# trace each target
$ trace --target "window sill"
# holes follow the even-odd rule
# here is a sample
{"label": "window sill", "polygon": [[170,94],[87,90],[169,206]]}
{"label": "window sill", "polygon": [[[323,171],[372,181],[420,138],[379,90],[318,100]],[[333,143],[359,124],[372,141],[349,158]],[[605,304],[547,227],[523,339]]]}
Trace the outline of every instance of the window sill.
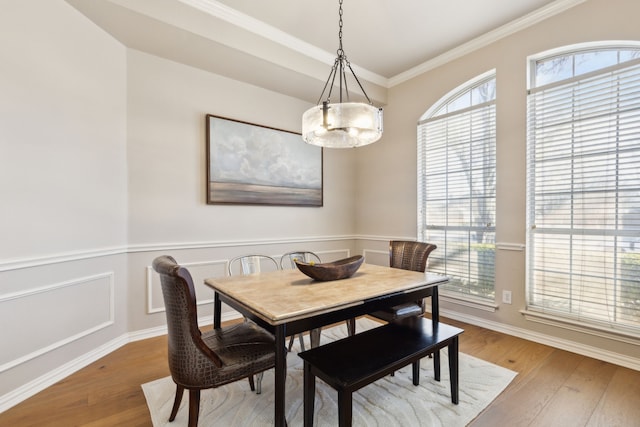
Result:
{"label": "window sill", "polygon": [[439,293],[439,297],[440,301],[477,309],[489,312],[496,312],[498,307],[494,301],[487,300],[473,297],[472,296],[462,295],[444,291],[440,290]]}
{"label": "window sill", "polygon": [[588,325],[583,321],[579,321],[560,317],[545,313],[525,309],[520,311],[524,315],[525,319],[530,321],[587,334],[631,344],[638,345],[638,340],[640,339],[640,335],[637,330],[633,330],[630,328],[612,329],[606,326],[593,323]]}

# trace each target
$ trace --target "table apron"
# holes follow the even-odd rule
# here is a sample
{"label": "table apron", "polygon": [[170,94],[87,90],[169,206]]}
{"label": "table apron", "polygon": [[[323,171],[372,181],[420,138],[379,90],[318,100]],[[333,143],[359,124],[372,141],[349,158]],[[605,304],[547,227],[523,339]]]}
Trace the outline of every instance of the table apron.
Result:
{"label": "table apron", "polygon": [[437,295],[437,286],[430,286],[409,291],[395,293],[369,299],[361,302],[355,305],[340,308],[324,313],[282,322],[275,324],[268,321],[257,315],[247,307],[234,299],[216,291],[216,295],[220,301],[228,305],[270,332],[275,334],[276,326],[284,324],[286,336],[295,334],[363,315],[399,304],[420,300],[433,294]]}

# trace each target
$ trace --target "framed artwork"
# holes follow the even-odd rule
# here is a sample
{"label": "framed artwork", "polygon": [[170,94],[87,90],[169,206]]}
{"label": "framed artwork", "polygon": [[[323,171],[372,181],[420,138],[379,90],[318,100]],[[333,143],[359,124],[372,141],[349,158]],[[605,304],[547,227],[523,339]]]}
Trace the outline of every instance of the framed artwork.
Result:
{"label": "framed artwork", "polygon": [[207,166],[207,204],[289,205],[294,206],[323,206],[323,155],[322,148],[304,143],[299,133],[264,126],[207,114],[206,121]]}

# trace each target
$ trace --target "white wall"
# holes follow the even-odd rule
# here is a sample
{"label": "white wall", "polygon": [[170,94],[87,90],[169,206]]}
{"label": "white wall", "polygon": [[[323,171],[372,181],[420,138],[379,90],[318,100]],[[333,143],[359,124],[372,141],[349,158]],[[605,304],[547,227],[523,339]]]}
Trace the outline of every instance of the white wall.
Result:
{"label": "white wall", "polygon": [[[448,92],[476,76],[495,68],[497,75],[497,206],[496,242],[525,244],[526,177],[525,173],[527,56],[565,45],[602,40],[640,40],[640,28],[632,17],[640,15],[640,2],[633,0],[590,0],[565,12],[425,73],[390,90],[385,113],[385,133],[382,141],[360,151],[358,157],[358,171],[357,234],[362,237],[357,248],[382,250],[385,245],[381,236],[402,236],[416,239],[416,200],[416,122],[425,111]],[[503,289],[513,291],[513,305],[500,304],[495,313],[445,302],[441,305],[445,313],[457,318],[543,342],[629,365],[639,366],[640,348],[632,338],[627,343],[524,320],[520,310],[525,309],[525,251],[498,250],[496,257],[496,294],[501,295]]]}
{"label": "white wall", "polygon": [[126,258],[122,253],[127,243],[126,86],[126,49],[63,1],[3,1],[0,16],[0,190],[0,359],[0,397],[9,393],[18,398],[29,391],[21,387],[37,378],[46,385],[51,372],[117,338],[127,331]]}

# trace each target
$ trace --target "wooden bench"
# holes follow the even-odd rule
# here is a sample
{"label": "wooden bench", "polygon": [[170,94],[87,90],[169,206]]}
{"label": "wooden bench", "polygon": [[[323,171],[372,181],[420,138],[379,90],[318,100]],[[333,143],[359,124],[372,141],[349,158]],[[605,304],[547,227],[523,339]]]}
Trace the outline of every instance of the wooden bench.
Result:
{"label": "wooden bench", "polygon": [[339,426],[351,426],[352,418],[352,393],[365,386],[409,364],[413,364],[413,385],[419,385],[419,360],[437,350],[448,347],[448,356],[451,385],[451,399],[454,404],[458,404],[458,337],[464,330],[421,317],[415,317],[384,325],[298,354],[304,361],[304,427],[313,425],[316,376],[338,391]]}

